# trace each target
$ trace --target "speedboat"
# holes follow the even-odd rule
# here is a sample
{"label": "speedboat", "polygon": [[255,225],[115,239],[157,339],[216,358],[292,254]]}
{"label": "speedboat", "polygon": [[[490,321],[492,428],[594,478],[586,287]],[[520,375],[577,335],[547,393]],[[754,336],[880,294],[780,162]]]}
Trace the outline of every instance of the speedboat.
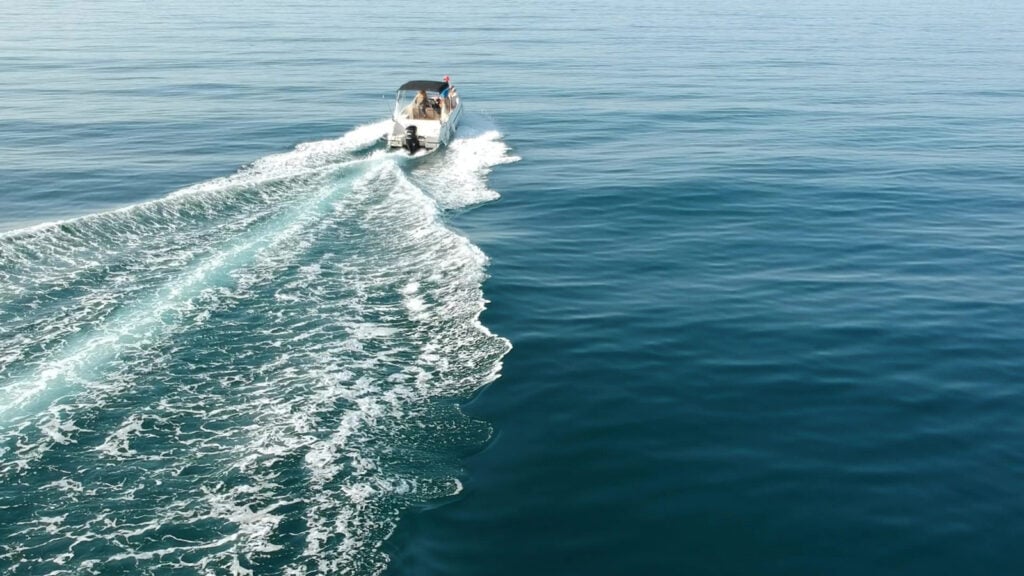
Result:
{"label": "speedboat", "polygon": [[460,98],[455,88],[446,81],[412,80],[399,87],[396,93],[392,127],[387,136],[389,150],[403,149],[411,155],[430,153],[448,144],[454,136],[462,111]]}

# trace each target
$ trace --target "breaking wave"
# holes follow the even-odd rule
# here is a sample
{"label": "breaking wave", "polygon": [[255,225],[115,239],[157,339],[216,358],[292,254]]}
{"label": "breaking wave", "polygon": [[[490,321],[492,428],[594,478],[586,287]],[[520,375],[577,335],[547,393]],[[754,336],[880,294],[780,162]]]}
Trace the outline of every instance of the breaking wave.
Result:
{"label": "breaking wave", "polygon": [[458,401],[498,376],[509,343],[480,325],[486,257],[478,248],[444,224],[443,212],[497,198],[485,181],[492,165],[515,161],[497,132],[472,116],[445,154],[415,167],[403,166],[404,159],[373,147],[386,124],[362,126],[337,139],[299,145],[294,151],[263,158],[233,175],[192,186],[155,201],[63,222],[0,234],[0,571],[11,574],[133,573],[169,570],[220,573],[380,573],[388,561],[381,548],[404,508],[459,492],[458,460],[463,451],[486,441],[490,429],[458,412]]}

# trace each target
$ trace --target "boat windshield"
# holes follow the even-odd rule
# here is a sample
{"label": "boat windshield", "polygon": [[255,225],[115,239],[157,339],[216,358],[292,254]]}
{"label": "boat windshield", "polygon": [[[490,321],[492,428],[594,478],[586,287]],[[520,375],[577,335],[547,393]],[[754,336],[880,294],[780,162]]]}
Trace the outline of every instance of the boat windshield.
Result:
{"label": "boat windshield", "polygon": [[443,120],[454,107],[458,105],[457,98],[450,96],[443,97],[436,91],[426,91],[406,90],[398,92],[396,98],[395,115],[399,118],[434,120]]}

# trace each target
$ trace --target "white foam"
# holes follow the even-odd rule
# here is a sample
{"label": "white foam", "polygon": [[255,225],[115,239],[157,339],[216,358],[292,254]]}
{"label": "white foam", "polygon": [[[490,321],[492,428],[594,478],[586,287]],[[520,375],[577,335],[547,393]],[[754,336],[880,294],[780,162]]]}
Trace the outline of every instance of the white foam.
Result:
{"label": "white foam", "polygon": [[[486,257],[470,241],[447,228],[441,210],[495,198],[483,182],[491,162],[510,161],[496,134],[460,135],[447,154],[408,175],[384,153],[362,163],[354,181],[339,181],[331,163],[348,144],[328,143],[297,147],[293,157],[263,159],[241,172],[250,176],[177,196],[172,201],[202,211],[239,210],[236,218],[210,220],[210,227],[189,227],[184,216],[157,241],[146,245],[143,230],[132,230],[134,247],[145,247],[133,270],[74,304],[86,308],[98,302],[105,314],[79,316],[72,305],[64,325],[80,334],[65,347],[25,365],[22,343],[10,362],[26,367],[17,384],[32,384],[42,374],[61,395],[26,399],[24,417],[6,431],[26,441],[18,454],[0,453],[0,473],[14,478],[52,448],[71,465],[88,466],[91,478],[50,484],[59,497],[37,505],[47,518],[84,492],[80,506],[99,506],[86,526],[54,524],[57,536],[79,542],[99,540],[119,551],[104,558],[61,558],[70,566],[102,571],[107,561],[136,560],[138,566],[204,573],[259,573],[259,559],[281,549],[283,522],[304,522],[304,556],[279,569],[285,573],[382,572],[386,559],[379,546],[395,527],[401,508],[463,490],[457,478],[433,478],[430,471],[393,471],[388,464],[404,435],[421,435],[431,428],[426,409],[436,398],[463,395],[496,378],[509,345],[479,324]],[[57,435],[40,441],[34,431],[44,399],[69,410],[49,428]],[[117,427],[88,434],[59,424],[101,414]],[[208,531],[191,542],[165,535],[169,527],[204,525]],[[125,406],[133,389],[149,385],[160,401]],[[98,227],[114,240],[120,237],[103,226],[131,229],[135,222],[112,219]],[[236,185],[252,186],[253,200],[222,192]],[[84,455],[55,442],[59,439],[86,444],[96,438]],[[273,178],[297,173],[301,179],[282,187]],[[160,203],[146,216],[162,226]],[[352,142],[367,140],[369,128],[351,137]]]}
{"label": "white foam", "polygon": [[143,429],[143,419],[141,415],[136,413],[129,416],[116,431],[109,435],[103,443],[95,449],[108,456],[123,459],[137,455],[136,451],[131,449],[129,444],[132,437],[140,434]]}
{"label": "white foam", "polygon": [[52,442],[58,444],[70,444],[74,442],[70,435],[79,430],[72,420],[69,420],[64,417],[62,408],[57,407],[51,407],[39,420],[38,428],[42,434]]}
{"label": "white foam", "polygon": [[100,218],[108,219],[124,213],[143,210],[161,205],[170,199],[205,193],[222,191],[227,188],[252,187],[269,181],[282,179],[329,169],[340,160],[348,159],[352,153],[367,147],[384,135],[390,125],[390,121],[378,121],[357,127],[339,138],[299,144],[291,151],[261,158],[233,175],[203,182],[172,192],[163,198],[136,204],[102,213],[41,223],[26,227],[0,232],[0,240],[48,232],[65,225]]}
{"label": "white foam", "polygon": [[53,489],[63,492],[78,494],[84,493],[84,487],[81,482],[68,478],[62,478],[42,486],[42,490]]}
{"label": "white foam", "polygon": [[[310,220],[318,216],[315,209],[332,190],[324,187],[319,194],[279,219],[281,225],[277,227],[270,225],[248,230],[228,248],[212,255],[180,276],[168,280],[147,299],[114,316],[60,356],[49,361],[34,372],[8,383],[0,392],[0,419],[10,419],[33,409],[38,399],[46,402],[45,392],[51,397],[78,382],[92,379],[95,372],[115,354],[126,348],[152,346],[167,329],[166,318],[189,309],[197,297],[210,296],[209,286],[219,278],[250,265],[259,266],[258,258],[262,252],[288,242],[306,230]],[[243,288],[252,279],[241,274],[237,281]],[[65,439],[55,435],[60,430],[52,429],[55,441],[63,443]],[[58,384],[63,384],[62,390],[55,390]]]}
{"label": "white foam", "polygon": [[486,177],[494,166],[517,162],[520,158],[511,154],[508,145],[501,139],[502,135],[488,118],[467,112],[456,137],[445,152],[444,161],[438,166],[426,166],[414,173],[434,199],[445,209],[456,209],[497,199],[499,194],[487,186]]}
{"label": "white foam", "polygon": [[350,159],[352,153],[371,145],[385,133],[390,125],[389,121],[380,121],[355,128],[339,138],[299,144],[292,151],[263,157],[231,176],[215,179],[182,189],[172,194],[171,197],[182,196],[221,190],[233,187],[251,187],[270,181],[290,178],[331,168],[340,161]]}

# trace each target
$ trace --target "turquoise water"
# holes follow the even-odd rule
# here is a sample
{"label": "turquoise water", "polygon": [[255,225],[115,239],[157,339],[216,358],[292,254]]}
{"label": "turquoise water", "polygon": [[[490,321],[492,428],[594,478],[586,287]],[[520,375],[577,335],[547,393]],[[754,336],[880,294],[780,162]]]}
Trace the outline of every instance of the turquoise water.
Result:
{"label": "turquoise water", "polygon": [[[0,167],[0,574],[1014,574],[1024,569],[1016,544],[1024,535],[1024,392],[1021,388],[1024,304],[1023,52],[1017,47],[1024,9],[1013,2],[730,2],[588,2],[444,5],[185,2],[170,4],[22,2],[1,4]],[[406,79],[451,74],[468,107],[458,137],[446,153],[418,164],[380,150],[388,92]]]}

